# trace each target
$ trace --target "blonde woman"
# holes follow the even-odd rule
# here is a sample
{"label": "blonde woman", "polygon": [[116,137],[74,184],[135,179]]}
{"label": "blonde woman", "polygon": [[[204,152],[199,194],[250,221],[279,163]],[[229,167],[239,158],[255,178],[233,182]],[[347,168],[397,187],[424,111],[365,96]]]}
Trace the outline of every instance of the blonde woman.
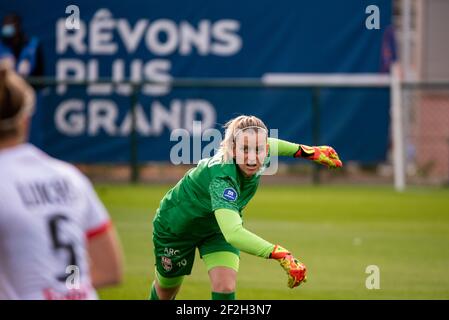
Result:
{"label": "blonde woman", "polygon": [[310,147],[268,137],[268,129],[258,117],[242,115],[231,120],[225,125],[226,131],[220,149],[214,157],[201,160],[196,167],[188,171],[175,187],[168,191],[162,200],[153,221],[153,236],[156,271],[156,278],[152,285],[150,299],[154,300],[174,299],[181,286],[184,276],[190,275],[197,247],[207,269],[211,283],[213,300],[234,300],[240,251],[267,259],[276,259],[288,274],[288,287],[294,288],[306,280],[306,267],[287,250],[280,246],[271,243],[245,229],[242,224],[242,211],[257,191],[261,174],[269,164],[270,157],[275,155],[307,158],[332,168],[342,167],[342,163],[334,149],[328,146]]}
{"label": "blonde woman", "polygon": [[32,145],[26,142],[29,126],[29,121],[34,105],[34,91],[23,79],[5,65],[0,63],[0,254],[0,300],[8,299],[17,300],[74,300],[97,299],[96,288],[117,284],[122,280],[122,256],[119,242],[107,211],[98,198],[89,180],[73,166],[48,156]]}

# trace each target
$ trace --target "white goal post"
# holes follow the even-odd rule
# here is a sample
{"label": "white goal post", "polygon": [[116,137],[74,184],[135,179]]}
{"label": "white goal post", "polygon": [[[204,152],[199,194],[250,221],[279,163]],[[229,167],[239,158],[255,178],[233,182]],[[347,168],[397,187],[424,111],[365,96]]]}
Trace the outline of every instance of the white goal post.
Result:
{"label": "white goal post", "polygon": [[404,137],[403,108],[401,98],[401,82],[399,65],[396,63],[391,66],[391,74],[386,74],[382,75],[376,74],[284,74],[276,73],[265,74],[262,78],[263,83],[268,86],[281,87],[317,87],[330,88],[334,87],[355,88],[376,88],[381,87],[390,88],[390,99],[391,131],[393,144],[392,148],[394,173],[394,186],[397,191],[404,191],[406,186]]}

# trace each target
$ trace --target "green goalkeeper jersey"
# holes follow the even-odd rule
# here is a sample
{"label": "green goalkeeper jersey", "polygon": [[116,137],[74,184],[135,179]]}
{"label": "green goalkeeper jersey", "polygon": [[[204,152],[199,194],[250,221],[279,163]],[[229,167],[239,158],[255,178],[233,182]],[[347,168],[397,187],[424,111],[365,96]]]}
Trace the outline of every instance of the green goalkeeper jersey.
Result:
{"label": "green goalkeeper jersey", "polygon": [[224,163],[222,153],[218,153],[213,157],[201,160],[196,167],[189,170],[181,180],[164,197],[161,201],[160,206],[154,219],[155,232],[164,230],[172,234],[191,239],[200,239],[221,231],[213,212],[218,209],[228,209],[238,212],[242,217],[242,211],[257,191],[261,174],[269,166],[270,155],[267,156],[259,172],[250,178],[246,178],[240,171],[235,161]]}

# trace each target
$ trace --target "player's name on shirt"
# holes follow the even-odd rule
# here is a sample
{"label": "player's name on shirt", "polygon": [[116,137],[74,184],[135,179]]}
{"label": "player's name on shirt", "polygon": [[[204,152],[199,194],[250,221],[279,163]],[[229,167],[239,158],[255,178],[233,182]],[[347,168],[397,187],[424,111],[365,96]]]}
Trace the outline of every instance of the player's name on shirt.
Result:
{"label": "player's name on shirt", "polygon": [[72,184],[67,180],[63,178],[54,179],[43,181],[34,181],[26,183],[27,184],[21,183],[16,184],[16,187],[21,199],[26,207],[32,207],[50,205],[65,205],[70,204],[77,199],[77,194]]}

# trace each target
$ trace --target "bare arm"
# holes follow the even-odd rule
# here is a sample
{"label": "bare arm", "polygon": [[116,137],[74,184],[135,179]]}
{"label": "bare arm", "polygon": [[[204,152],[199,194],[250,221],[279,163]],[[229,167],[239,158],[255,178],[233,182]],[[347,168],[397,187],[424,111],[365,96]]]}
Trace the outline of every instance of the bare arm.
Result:
{"label": "bare arm", "polygon": [[123,273],[123,264],[122,251],[120,247],[117,235],[114,228],[111,226],[103,232],[89,238],[88,243],[88,252],[90,259],[90,268],[92,280],[92,283],[95,288],[99,288],[118,284],[122,281]]}

